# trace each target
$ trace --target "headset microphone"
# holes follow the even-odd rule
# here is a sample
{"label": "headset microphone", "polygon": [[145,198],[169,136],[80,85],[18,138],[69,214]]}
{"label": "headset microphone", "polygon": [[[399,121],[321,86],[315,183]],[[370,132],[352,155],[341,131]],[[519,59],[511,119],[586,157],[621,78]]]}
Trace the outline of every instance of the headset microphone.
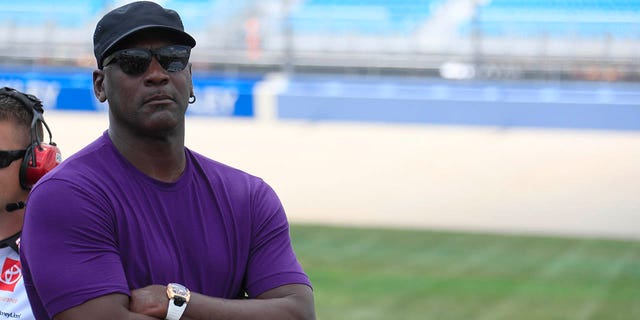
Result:
{"label": "headset microphone", "polygon": [[19,201],[19,202],[7,204],[5,208],[7,212],[10,212],[25,208],[25,204],[23,201]]}

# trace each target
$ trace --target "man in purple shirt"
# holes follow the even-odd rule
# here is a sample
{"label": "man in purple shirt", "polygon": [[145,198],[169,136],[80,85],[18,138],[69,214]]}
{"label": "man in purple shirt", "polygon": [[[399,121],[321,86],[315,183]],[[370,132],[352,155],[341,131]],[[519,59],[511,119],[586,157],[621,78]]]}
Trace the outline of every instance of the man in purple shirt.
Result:
{"label": "man in purple shirt", "polygon": [[291,247],[288,223],[282,206],[275,192],[261,179],[202,156],[184,146],[185,112],[189,102],[195,101],[188,54],[196,41],[185,32],[178,14],[152,2],[140,1],[123,6],[108,13],[99,21],[94,34],[94,51],[99,68],[93,72],[94,93],[100,101],[109,103],[109,128],[101,137],[65,161],[36,185],[30,195],[21,244],[25,283],[36,319],[315,319],[312,288]]}

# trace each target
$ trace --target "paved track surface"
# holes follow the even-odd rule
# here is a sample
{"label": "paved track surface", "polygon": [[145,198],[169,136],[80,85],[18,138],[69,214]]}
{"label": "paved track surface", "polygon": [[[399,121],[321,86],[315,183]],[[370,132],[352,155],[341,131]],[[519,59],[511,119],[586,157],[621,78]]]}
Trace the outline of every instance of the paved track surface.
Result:
{"label": "paved track surface", "polygon": [[[348,225],[440,229],[640,239],[640,132],[559,130],[480,127],[450,127],[347,123],[282,122],[190,117],[187,121],[187,145],[208,156],[263,178],[279,193],[291,222]],[[66,157],[94,139],[107,127],[107,115],[103,113],[72,113],[49,111],[45,116]]]}

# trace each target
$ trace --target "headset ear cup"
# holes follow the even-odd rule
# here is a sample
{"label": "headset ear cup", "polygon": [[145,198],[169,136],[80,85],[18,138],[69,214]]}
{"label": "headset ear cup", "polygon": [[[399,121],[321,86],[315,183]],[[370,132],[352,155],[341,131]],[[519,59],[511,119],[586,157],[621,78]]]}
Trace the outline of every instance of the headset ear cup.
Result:
{"label": "headset ear cup", "polygon": [[[55,167],[61,162],[61,154],[59,149],[55,145],[51,144],[41,143],[42,144],[30,146],[25,153],[20,173],[20,182],[23,189],[28,190],[41,178]],[[36,159],[34,164],[31,159]]]}
{"label": "headset ear cup", "polygon": [[21,165],[19,175],[19,181],[22,188],[23,189],[27,190],[31,189],[31,185],[29,184],[27,180],[28,175],[28,171],[32,157],[34,146],[33,144],[26,149]]}

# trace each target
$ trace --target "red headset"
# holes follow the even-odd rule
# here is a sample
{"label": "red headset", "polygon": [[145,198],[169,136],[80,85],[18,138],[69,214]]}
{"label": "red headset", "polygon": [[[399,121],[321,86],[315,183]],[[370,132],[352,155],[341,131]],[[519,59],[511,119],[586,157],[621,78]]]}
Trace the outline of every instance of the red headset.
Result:
{"label": "red headset", "polygon": [[[28,190],[43,176],[59,164],[62,160],[61,152],[52,140],[52,135],[50,130],[43,117],[44,110],[41,101],[33,95],[20,92],[12,88],[4,87],[0,89],[0,95],[7,95],[17,100],[33,115],[30,129],[31,143],[26,149],[23,159],[19,174],[20,184],[23,189]],[[49,143],[41,142],[37,131],[38,127],[38,123],[42,123],[46,129],[49,136]]]}

